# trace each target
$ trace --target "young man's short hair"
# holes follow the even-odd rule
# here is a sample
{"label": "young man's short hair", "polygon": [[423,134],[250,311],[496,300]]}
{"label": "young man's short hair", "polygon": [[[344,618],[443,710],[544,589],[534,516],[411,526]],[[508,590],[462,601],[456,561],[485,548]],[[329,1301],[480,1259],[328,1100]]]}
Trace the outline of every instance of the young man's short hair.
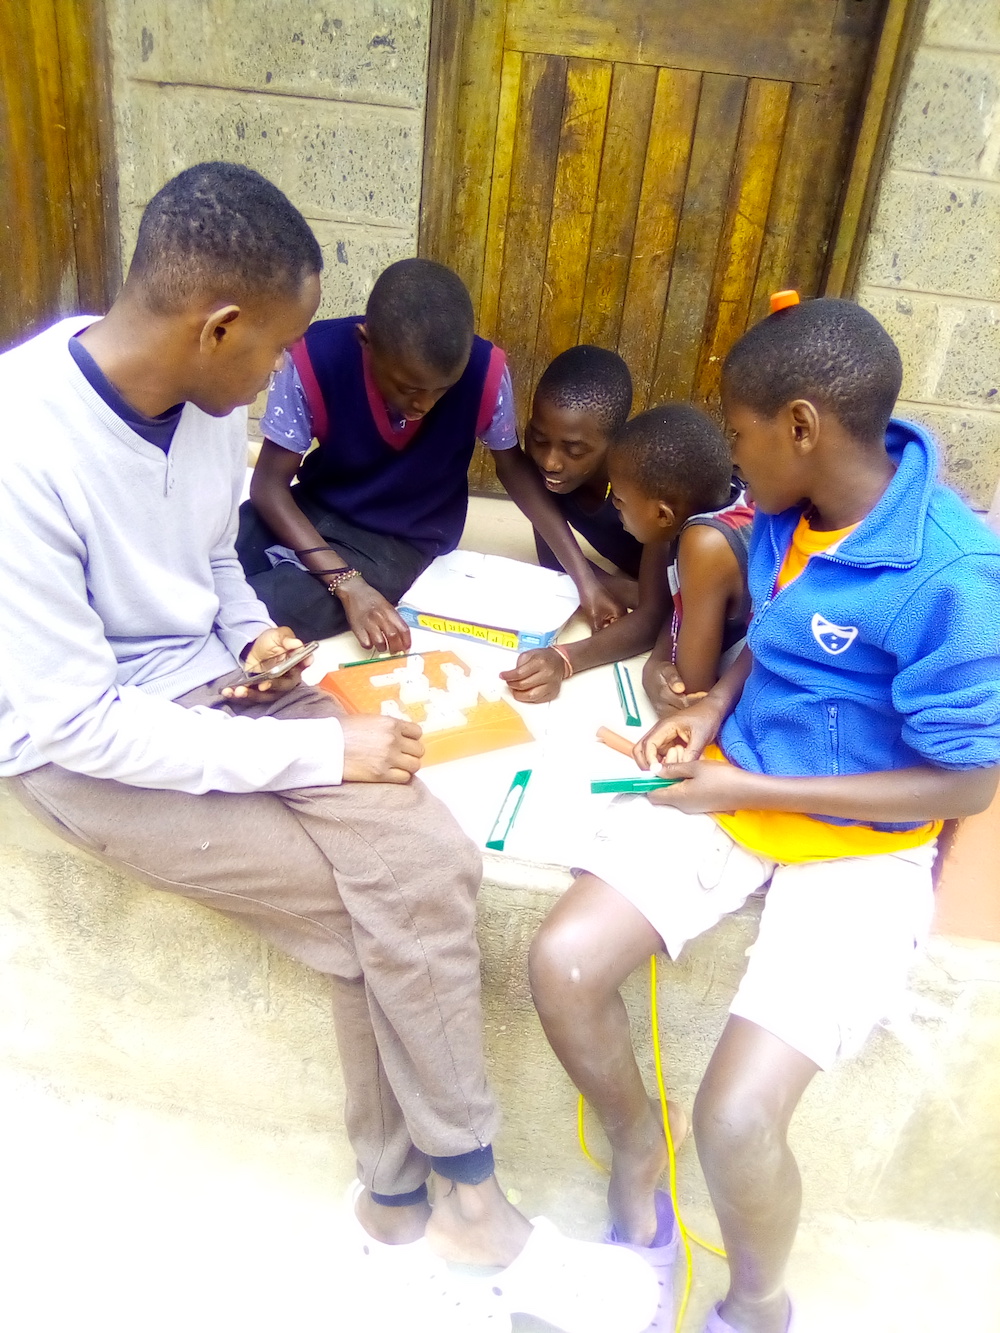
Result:
{"label": "young man's short hair", "polygon": [[631,375],[625,362],[617,353],[592,345],[579,345],[563,352],[552,361],[539,380],[534,395],[559,408],[591,413],[598,419],[607,435],[616,434],[624,424],[631,410],[633,391]]}
{"label": "young man's short hair", "polygon": [[127,281],[140,287],[146,306],[158,313],[174,313],[195,299],[238,303],[258,297],[296,296],[305,277],[322,272],[323,262],[319,244],[302,215],[276,186],[252,169],[228,162],[206,162],[185,170],[164,185],[145,208]]}
{"label": "young man's short hair", "polygon": [[851,435],[862,442],[881,443],[902,383],[902,365],[899,351],[889,334],[872,314],[853,302],[828,297],[804,302],[775,312],[747,331],[727,355],[723,370],[723,389],[733,400],[772,419],[786,403],[798,399],[810,400],[832,412]]}
{"label": "young man's short hair", "polygon": [[446,375],[464,366],[468,359],[474,333],[474,313],[471,298],[462,280],[447,266],[422,258],[412,258],[396,262],[383,271],[373,286],[366,308],[365,324],[372,346],[383,355],[400,354],[415,358],[421,364]]}
{"label": "young man's short hair", "polygon": [[649,498],[679,504],[692,513],[718,508],[728,498],[732,473],[731,449],[721,431],[706,414],[688,404],[670,403],[643,412],[624,425],[612,441],[614,467],[623,467],[638,489]]}

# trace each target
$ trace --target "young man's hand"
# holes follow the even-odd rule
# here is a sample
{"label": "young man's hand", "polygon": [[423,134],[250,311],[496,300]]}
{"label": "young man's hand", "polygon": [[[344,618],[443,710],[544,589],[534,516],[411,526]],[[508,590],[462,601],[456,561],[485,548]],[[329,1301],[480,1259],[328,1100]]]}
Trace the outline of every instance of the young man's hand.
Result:
{"label": "young man's hand", "polygon": [[412,644],[409,628],[389,601],[358,575],[345,582],[336,594],[341,600],[351,629],[364,649],[394,653],[407,652]]}
{"label": "young man's hand", "polygon": [[344,737],[344,760],[343,781],[348,782],[381,782],[406,784],[418,769],[424,752],[421,729],[416,723],[380,716],[347,716],[340,719]]}
{"label": "young man's hand", "polygon": [[723,719],[722,711],[706,697],[681,710],[675,710],[655,724],[635,745],[632,754],[640,768],[649,770],[662,763],[680,763],[699,759],[705,747],[715,739]]}
{"label": "young man's hand", "polygon": [[540,703],[549,701],[557,697],[567,669],[565,660],[552,648],[530,650],[521,654],[514,669],[500,673],[500,677],[506,682],[516,700],[522,703]]}
{"label": "young man's hand", "polygon": [[[249,673],[258,672],[267,667],[277,665],[283,656],[302,646],[302,640],[296,637],[288,626],[267,629],[255,640],[243,660],[245,670]],[[297,686],[301,681],[302,670],[312,662],[311,656],[285,674],[270,681],[265,680],[255,684],[239,684],[222,688],[221,695],[231,701],[253,701],[259,696],[269,693],[275,695],[287,692]]]}
{"label": "young man's hand", "polygon": [[708,760],[697,760],[692,762],[664,763],[661,772],[662,777],[680,780],[675,785],[648,793],[649,800],[655,805],[668,805],[690,814],[721,812],[755,808],[754,791],[760,782],[759,775],[750,773],[723,762]]}
{"label": "young man's hand", "polygon": [[614,623],[627,614],[627,608],[621,600],[595,577],[591,577],[586,583],[578,584],[581,608],[591,630],[595,632]]}

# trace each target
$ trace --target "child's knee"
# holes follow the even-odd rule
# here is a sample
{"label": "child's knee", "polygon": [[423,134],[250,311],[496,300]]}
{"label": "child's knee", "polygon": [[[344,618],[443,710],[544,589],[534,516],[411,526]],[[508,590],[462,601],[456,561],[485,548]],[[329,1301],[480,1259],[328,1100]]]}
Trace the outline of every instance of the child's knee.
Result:
{"label": "child's knee", "polygon": [[553,1008],[565,1004],[579,1004],[602,990],[601,971],[586,924],[576,919],[552,914],[539,928],[530,946],[528,964],[532,995],[538,1008]]}
{"label": "child's knee", "polygon": [[707,1167],[714,1165],[733,1171],[741,1163],[763,1163],[775,1154],[785,1151],[785,1124],[766,1098],[756,1096],[745,1088],[709,1087],[703,1084],[696,1097],[693,1112],[693,1130],[700,1157]]}

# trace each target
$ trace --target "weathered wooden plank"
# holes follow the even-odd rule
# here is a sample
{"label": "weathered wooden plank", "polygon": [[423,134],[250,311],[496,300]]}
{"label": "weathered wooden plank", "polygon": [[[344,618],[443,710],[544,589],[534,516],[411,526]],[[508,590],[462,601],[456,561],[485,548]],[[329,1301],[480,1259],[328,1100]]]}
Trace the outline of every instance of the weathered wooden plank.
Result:
{"label": "weathered wooden plank", "polygon": [[478,327],[482,336],[492,339],[496,328],[504,255],[511,175],[516,135],[523,58],[519,52],[508,52],[504,55],[491,182],[489,192],[489,209],[482,284],[478,310]]}
{"label": "weathered wooden plank", "polygon": [[[715,0],[628,0],[628,4],[596,0],[509,0],[506,40],[507,48],[572,56],[587,54],[596,59],[791,81],[829,81],[828,59],[835,5],[831,0],[767,0],[753,4],[720,4]],[[877,9],[878,0],[852,0],[853,8]]]}
{"label": "weathered wooden plank", "polygon": [[114,155],[110,93],[110,67],[106,47],[106,17],[102,0],[62,0],[55,6],[69,176],[71,190],[79,306],[82,310],[99,313],[106,309],[115,295],[119,279],[115,174],[108,167]]}
{"label": "weathered wooden plank", "polygon": [[[471,11],[463,44],[461,90],[454,132],[454,164],[446,252],[435,256],[458,271],[470,290],[474,306],[480,305],[490,195],[484,176],[492,159],[499,104],[506,0],[477,0]],[[450,127],[441,126],[442,135],[448,134]]]}
{"label": "weathered wooden plank", "polygon": [[436,0],[431,5],[427,81],[427,101],[425,113],[418,249],[421,256],[446,263],[450,257],[452,211],[457,161],[456,129],[462,95],[462,78],[466,37],[471,18],[470,6],[450,0]]}
{"label": "weathered wooden plank", "polygon": [[725,222],[709,302],[707,329],[700,353],[694,388],[694,400],[709,404],[717,399],[721,363],[731,346],[746,328],[782,144],[791,90],[791,85],[752,79],[747,92]]}
{"label": "weathered wooden plank", "polygon": [[9,7],[0,26],[0,96],[3,100],[0,194],[4,203],[0,280],[4,294],[0,341],[4,346],[37,329],[49,319],[74,309],[77,299],[77,277],[63,100],[53,0],[33,0]]}
{"label": "weathered wooden plank", "polygon": [[656,71],[648,66],[618,64],[614,67],[589,256],[584,286],[579,341],[613,349],[618,344],[643,176],[643,168],[657,80]]}
{"label": "weathered wooden plank", "polygon": [[698,109],[700,76],[691,72],[662,69],[658,73],[622,317],[618,349],[630,368],[634,386],[633,410],[641,410],[647,405],[664,307],[671,281],[671,272],[689,166],[693,130]]}
{"label": "weathered wooden plank", "polygon": [[656,365],[649,392],[649,403],[691,398],[704,333],[717,255],[725,216],[734,159],[748,80],[708,73],[703,78],[680,224],[678,231],[666,309],[660,334]]}
{"label": "weathered wooden plank", "polygon": [[834,229],[824,281],[824,294],[836,296],[853,294],[861,256],[890,135],[896,105],[902,84],[905,61],[919,35],[923,6],[913,0],[888,0],[864,109],[852,155],[853,159],[843,194],[839,218]]}
{"label": "weathered wooden plank", "polygon": [[523,421],[530,389],[530,377],[542,296],[566,79],[566,60],[557,56],[527,56],[523,64],[507,218],[504,259],[495,338],[507,352],[513,376],[519,420]]}
{"label": "weathered wooden plank", "polygon": [[828,155],[819,141],[820,113],[827,99],[812,87],[794,86],[792,90],[782,145],[750,308],[749,321],[755,322],[767,314],[769,297],[772,291],[794,287],[804,296],[815,296],[823,261],[822,215],[816,216],[817,206],[829,213],[829,199],[824,193],[822,180],[816,177],[827,169]]}
{"label": "weathered wooden plank", "polygon": [[530,389],[553,357],[578,342],[586,275],[611,88],[612,66],[604,61],[570,60],[567,67],[566,87],[541,304]]}

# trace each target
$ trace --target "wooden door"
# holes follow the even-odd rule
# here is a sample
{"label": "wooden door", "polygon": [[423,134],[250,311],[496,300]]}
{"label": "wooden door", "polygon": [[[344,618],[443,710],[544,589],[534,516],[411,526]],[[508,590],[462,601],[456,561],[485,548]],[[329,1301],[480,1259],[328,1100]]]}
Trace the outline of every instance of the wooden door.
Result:
{"label": "wooden door", "polygon": [[[438,25],[439,52],[425,167],[422,251],[456,268],[471,289],[481,333],[508,351],[522,424],[533,384],[552,356],[581,341],[617,349],[631,367],[637,410],[669,399],[716,402],[721,359],[742,330],[765,311],[770,291],[791,285],[807,295],[819,292],[885,8],[884,0],[763,0],[755,4],[710,0],[467,0],[456,5],[440,0],[453,21],[445,32]],[[487,459],[478,458],[470,480],[488,490],[493,476]]]}
{"label": "wooden door", "polygon": [[102,312],[113,294],[116,274],[111,239],[113,224],[103,163],[111,158],[105,147],[109,132],[109,99],[103,50],[104,16],[98,0],[7,0],[0,8],[0,351],[61,316],[83,310]]}

